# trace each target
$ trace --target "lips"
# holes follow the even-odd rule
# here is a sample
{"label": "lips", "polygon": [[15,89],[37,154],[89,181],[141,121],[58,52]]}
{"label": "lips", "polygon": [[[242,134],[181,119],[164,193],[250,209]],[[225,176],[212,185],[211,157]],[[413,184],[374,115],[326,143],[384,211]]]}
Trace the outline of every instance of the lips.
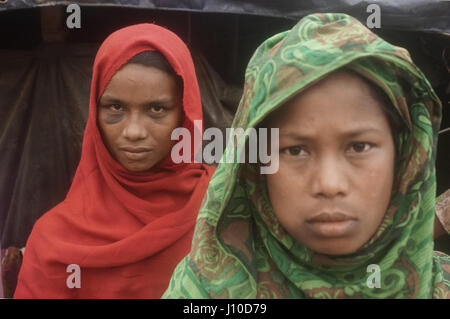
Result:
{"label": "lips", "polygon": [[351,216],[340,212],[335,212],[331,213],[327,212],[323,212],[316,215],[306,221],[308,226],[312,232],[321,237],[341,237],[350,235],[351,233],[355,231],[358,222],[357,218]]}
{"label": "lips", "polygon": [[346,214],[339,212],[331,213],[323,212],[307,220],[310,222],[339,222],[354,219],[356,219]]}
{"label": "lips", "polygon": [[145,147],[123,147],[119,148],[123,153],[127,159],[134,161],[141,160],[145,159],[152,150],[151,148]]}

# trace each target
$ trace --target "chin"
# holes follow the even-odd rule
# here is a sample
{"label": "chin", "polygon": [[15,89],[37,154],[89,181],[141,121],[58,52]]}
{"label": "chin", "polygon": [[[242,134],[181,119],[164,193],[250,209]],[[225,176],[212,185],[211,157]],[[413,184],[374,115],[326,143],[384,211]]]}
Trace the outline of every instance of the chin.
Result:
{"label": "chin", "polygon": [[126,165],[122,164],[122,166],[128,170],[128,171],[136,173],[143,172],[150,170],[154,165],[148,166],[150,165]]}
{"label": "chin", "polygon": [[[345,255],[351,254],[357,251],[360,246],[356,245],[352,243],[348,243],[342,242],[343,243],[336,242],[339,240],[335,240],[335,242],[331,243],[326,243],[318,245],[315,245],[307,246],[311,249],[316,252],[321,254],[334,256]],[[330,239],[331,242],[334,239]]]}
{"label": "chin", "polygon": [[146,169],[132,168],[125,168],[129,171],[135,173],[143,172],[147,170]]}

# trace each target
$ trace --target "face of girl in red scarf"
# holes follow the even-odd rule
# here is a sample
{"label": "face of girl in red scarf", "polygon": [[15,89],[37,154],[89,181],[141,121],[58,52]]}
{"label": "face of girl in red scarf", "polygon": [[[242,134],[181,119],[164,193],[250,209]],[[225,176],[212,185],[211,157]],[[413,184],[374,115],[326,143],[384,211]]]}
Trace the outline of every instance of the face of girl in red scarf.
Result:
{"label": "face of girl in red scarf", "polygon": [[328,77],[297,96],[286,105],[270,125],[280,129],[280,142],[279,169],[276,174],[266,175],[269,195],[275,213],[283,227],[295,238],[316,252],[332,255],[339,255],[352,253],[365,244],[377,230],[384,216],[389,204],[393,184],[395,147],[388,119],[379,100],[375,98],[370,85],[357,75],[339,72]]}
{"label": "face of girl in red scarf", "polygon": [[171,139],[171,134],[173,130],[181,125],[183,118],[183,112],[181,99],[182,93],[177,83],[175,76],[154,67],[131,63],[125,65],[112,77],[99,101],[98,112],[98,124],[105,145],[114,159],[118,161],[122,166],[130,171],[136,172],[147,171],[169,154],[174,143]]}

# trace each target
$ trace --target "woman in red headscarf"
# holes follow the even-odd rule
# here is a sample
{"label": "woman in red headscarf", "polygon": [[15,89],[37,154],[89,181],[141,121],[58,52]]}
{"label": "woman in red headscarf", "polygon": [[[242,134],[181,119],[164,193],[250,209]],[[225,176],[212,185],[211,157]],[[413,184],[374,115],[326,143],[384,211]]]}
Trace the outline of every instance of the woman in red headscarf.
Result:
{"label": "woman in red headscarf", "polygon": [[[171,141],[171,132],[178,127],[185,127],[194,138],[194,121],[202,119],[200,94],[191,56],[185,44],[172,32],[152,24],[141,24],[124,28],[110,35],[99,49],[94,64],[90,98],[89,116],[84,136],[81,159],[69,192],[65,200],[41,217],[36,223],[28,240],[14,298],[159,298],[167,287],[174,268],[189,251],[197,214],[214,168],[200,163],[175,163],[171,157],[171,148],[177,141]],[[191,149],[192,159],[196,149]]]}

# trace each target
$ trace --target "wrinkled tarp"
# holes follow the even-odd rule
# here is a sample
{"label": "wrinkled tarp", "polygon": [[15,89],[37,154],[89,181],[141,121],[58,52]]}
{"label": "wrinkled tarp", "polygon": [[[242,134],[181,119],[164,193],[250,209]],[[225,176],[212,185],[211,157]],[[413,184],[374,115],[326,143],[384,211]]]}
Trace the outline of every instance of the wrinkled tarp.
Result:
{"label": "wrinkled tarp", "polygon": [[62,46],[58,45],[45,45],[33,51],[0,51],[0,155],[0,221],[2,240],[2,247],[6,248],[10,246],[23,247],[35,221],[46,211],[64,199],[77,165],[81,150],[81,141],[87,116],[91,69],[95,48],[66,45]]}
{"label": "wrinkled tarp", "polygon": [[[98,45],[65,44],[45,44],[33,51],[0,51],[0,226],[1,242],[3,247],[15,246],[24,247],[35,221],[44,213],[64,199],[70,185],[80,158],[82,138],[88,113],[91,70]],[[241,95],[241,90],[227,86],[200,54],[193,54],[202,97],[205,128],[213,126],[223,129],[230,126],[237,105]]]}
{"label": "wrinkled tarp", "polygon": [[88,6],[115,6],[148,9],[171,10],[211,13],[228,13],[264,16],[293,19],[297,20],[310,13],[319,12],[338,12],[347,13],[365,21],[370,13],[367,12],[367,5],[372,4],[378,4],[381,9],[382,28],[398,29],[414,31],[442,32],[450,33],[450,1],[446,0],[304,0],[300,1],[284,0],[247,0],[243,1],[231,0],[192,0],[188,1],[170,0],[98,0],[70,1],[28,0],[8,0],[0,5],[0,11],[4,10],[21,9],[57,5],[68,5],[72,3]]}

